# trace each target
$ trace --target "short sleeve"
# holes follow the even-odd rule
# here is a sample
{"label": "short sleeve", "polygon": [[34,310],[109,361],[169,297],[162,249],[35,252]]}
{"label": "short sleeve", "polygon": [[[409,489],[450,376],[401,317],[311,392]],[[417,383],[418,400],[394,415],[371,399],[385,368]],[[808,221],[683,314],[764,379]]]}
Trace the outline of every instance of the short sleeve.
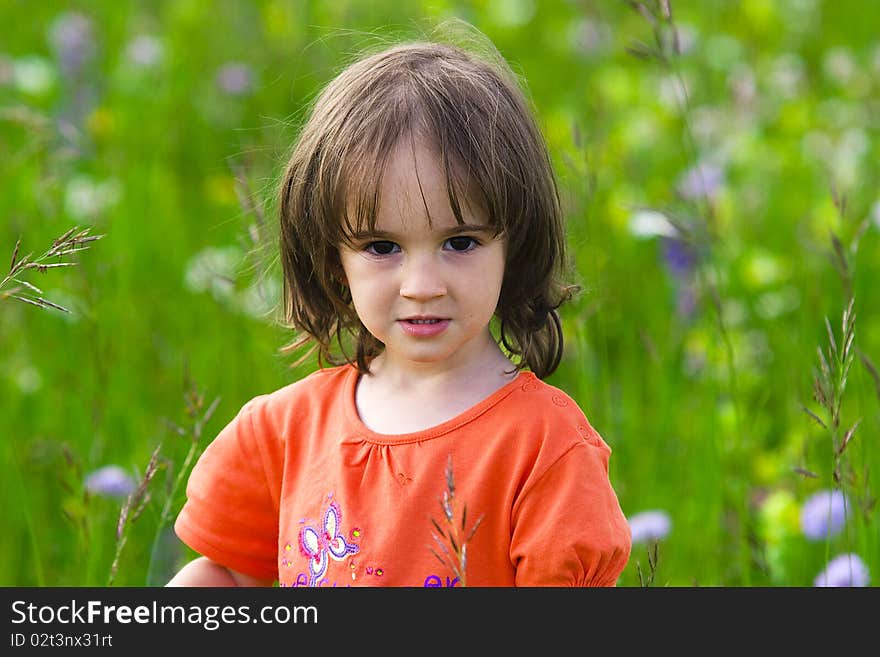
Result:
{"label": "short sleeve", "polygon": [[274,482],[271,448],[262,432],[255,430],[254,416],[256,403],[252,399],[206,448],[191,472],[186,489],[187,499],[175,523],[175,532],[182,541],[201,554],[233,570],[262,579],[277,579],[278,494]]}
{"label": "short sleeve", "polygon": [[631,532],[608,477],[609,448],[601,441],[581,441],[563,454],[528,490],[524,490],[520,501],[514,506],[511,559],[516,567],[516,586],[614,586],[629,558],[631,547]]}

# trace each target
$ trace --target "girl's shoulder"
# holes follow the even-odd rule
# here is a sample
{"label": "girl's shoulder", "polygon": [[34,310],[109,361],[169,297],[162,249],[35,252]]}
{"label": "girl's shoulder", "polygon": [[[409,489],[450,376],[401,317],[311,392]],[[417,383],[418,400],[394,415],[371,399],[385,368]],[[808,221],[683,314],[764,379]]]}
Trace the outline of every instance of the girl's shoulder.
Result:
{"label": "girl's shoulder", "polygon": [[518,379],[522,381],[520,388],[523,392],[532,394],[533,399],[553,402],[558,406],[563,408],[572,405],[577,406],[577,402],[567,393],[563,390],[539,378],[533,373],[529,371],[523,371]]}
{"label": "girl's shoulder", "polygon": [[530,372],[523,372],[518,380],[522,382],[515,392],[515,401],[522,406],[525,413],[535,415],[529,411],[540,408],[542,414],[547,413],[562,420],[573,418],[578,419],[584,416],[584,412],[578,402],[562,389],[546,382]]}
{"label": "girl's shoulder", "polygon": [[286,399],[292,396],[315,395],[326,394],[329,389],[344,385],[353,372],[354,367],[346,364],[337,366],[321,368],[310,373],[299,379],[263,396],[265,397]]}
{"label": "girl's shoulder", "polygon": [[570,439],[577,436],[596,447],[609,448],[598,432],[594,429],[581,405],[565,391],[540,379],[532,373],[522,373],[522,383],[511,397],[509,407],[515,416],[514,421],[525,431],[535,435]]}
{"label": "girl's shoulder", "polygon": [[302,408],[303,406],[322,405],[327,401],[341,398],[341,393],[351,382],[350,377],[357,373],[350,364],[318,369],[295,381],[275,390],[254,397],[244,405],[242,412],[267,416],[273,416],[290,413],[292,409]]}

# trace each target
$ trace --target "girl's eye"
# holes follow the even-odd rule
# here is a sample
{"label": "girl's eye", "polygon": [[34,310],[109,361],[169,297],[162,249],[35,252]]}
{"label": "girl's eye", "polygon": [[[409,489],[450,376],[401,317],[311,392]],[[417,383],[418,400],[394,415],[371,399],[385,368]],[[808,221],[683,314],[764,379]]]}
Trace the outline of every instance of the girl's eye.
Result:
{"label": "girl's eye", "polygon": [[388,241],[375,241],[368,244],[363,248],[370,254],[383,256],[385,255],[389,255],[399,248],[394,242]]}
{"label": "girl's eye", "polygon": [[455,236],[447,240],[447,243],[451,249],[451,250],[461,252],[467,252],[478,246],[478,242],[473,237],[467,236]]}

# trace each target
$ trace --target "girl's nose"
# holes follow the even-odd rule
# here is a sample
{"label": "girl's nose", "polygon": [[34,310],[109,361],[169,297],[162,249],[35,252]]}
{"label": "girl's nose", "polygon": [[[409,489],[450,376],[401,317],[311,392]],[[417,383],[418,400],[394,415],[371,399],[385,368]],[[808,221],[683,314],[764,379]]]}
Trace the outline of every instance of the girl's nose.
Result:
{"label": "girl's nose", "polygon": [[429,299],[442,296],[447,293],[446,284],[439,265],[432,257],[409,257],[403,265],[402,278],[400,286],[400,296],[415,299]]}

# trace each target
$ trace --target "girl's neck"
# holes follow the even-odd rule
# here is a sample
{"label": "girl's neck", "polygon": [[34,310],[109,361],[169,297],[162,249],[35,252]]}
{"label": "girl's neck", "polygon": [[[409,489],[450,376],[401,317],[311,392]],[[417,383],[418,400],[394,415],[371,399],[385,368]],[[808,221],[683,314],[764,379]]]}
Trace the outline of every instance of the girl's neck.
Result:
{"label": "girl's neck", "polygon": [[513,380],[518,374],[514,366],[495,344],[495,351],[465,367],[416,371],[411,369],[401,370],[388,363],[379,356],[371,364],[371,375],[360,377],[355,395],[357,411],[362,422],[373,431],[384,434],[399,434],[421,431],[451,419],[473,407]]}
{"label": "girl's neck", "polygon": [[516,374],[514,365],[501,350],[489,333],[487,335],[489,342],[478,358],[440,363],[407,363],[404,367],[387,357],[386,353],[379,354],[370,364],[370,378],[373,385],[389,391],[429,393],[452,388],[465,388],[476,382],[481,388],[490,387],[497,381],[499,388],[514,378]]}

